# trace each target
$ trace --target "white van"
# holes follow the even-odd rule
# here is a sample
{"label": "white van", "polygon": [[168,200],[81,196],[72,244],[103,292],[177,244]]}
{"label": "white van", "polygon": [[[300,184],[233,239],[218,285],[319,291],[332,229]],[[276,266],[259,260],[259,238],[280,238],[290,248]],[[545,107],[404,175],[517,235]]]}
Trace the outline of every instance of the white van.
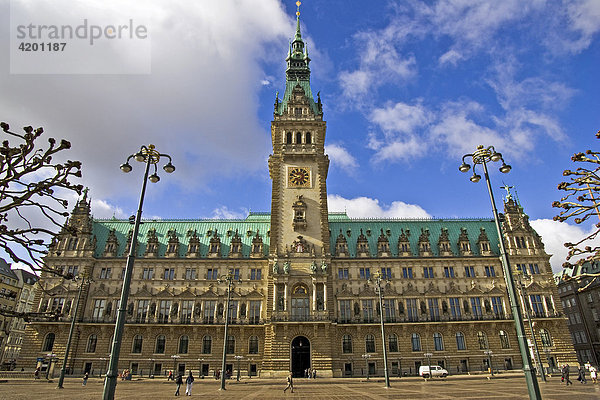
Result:
{"label": "white van", "polygon": [[436,365],[432,365],[430,366],[420,366],[419,371],[419,376],[424,377],[422,378],[439,377],[445,378],[448,374],[448,371],[440,366]]}

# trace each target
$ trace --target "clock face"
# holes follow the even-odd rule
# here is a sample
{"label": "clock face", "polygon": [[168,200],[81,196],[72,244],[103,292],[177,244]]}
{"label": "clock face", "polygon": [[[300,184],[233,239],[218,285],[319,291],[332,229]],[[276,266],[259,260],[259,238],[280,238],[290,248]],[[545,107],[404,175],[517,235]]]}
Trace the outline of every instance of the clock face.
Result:
{"label": "clock face", "polygon": [[308,170],[304,168],[294,167],[289,170],[288,176],[289,182],[291,186],[305,186],[309,183],[310,179],[310,175]]}

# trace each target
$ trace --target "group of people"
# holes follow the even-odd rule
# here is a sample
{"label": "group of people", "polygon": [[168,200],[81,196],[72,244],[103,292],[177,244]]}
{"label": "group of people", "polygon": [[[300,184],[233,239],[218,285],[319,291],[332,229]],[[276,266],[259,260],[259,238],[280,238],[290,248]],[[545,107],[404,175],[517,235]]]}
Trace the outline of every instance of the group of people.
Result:
{"label": "group of people", "polygon": [[121,380],[130,380],[132,379],[132,375],[130,370],[128,369],[124,369],[120,375]]}
{"label": "group of people", "polygon": [[305,378],[309,378],[316,379],[317,372],[316,369],[307,368],[304,372],[305,372]]}
{"label": "group of people", "polygon": [[[194,378],[191,371],[189,371],[189,374],[185,380],[186,386],[186,393],[185,391],[186,396],[191,396],[192,394],[192,387],[194,380]],[[175,380],[176,385],[177,385],[176,389],[175,396],[179,396],[180,394],[180,388],[183,383],[183,377],[181,373],[180,373]]]}
{"label": "group of people", "polygon": [[[561,370],[561,378],[562,382],[565,382],[566,386],[574,384],[570,379],[570,367],[565,364]],[[577,380],[582,384],[587,384],[586,375],[586,367],[582,365],[578,369],[578,375]],[[592,379],[592,383],[597,384],[597,369],[593,366],[589,366],[590,378]]]}

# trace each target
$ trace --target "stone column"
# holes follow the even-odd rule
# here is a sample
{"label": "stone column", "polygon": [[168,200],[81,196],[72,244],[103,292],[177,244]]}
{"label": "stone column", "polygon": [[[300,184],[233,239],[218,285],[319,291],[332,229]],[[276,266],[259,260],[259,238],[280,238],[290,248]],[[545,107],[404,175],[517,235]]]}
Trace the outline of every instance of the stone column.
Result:
{"label": "stone column", "polygon": [[316,298],[317,286],[314,280],[313,279],[312,286],[313,291],[312,296],[312,311],[315,312],[316,310]]}

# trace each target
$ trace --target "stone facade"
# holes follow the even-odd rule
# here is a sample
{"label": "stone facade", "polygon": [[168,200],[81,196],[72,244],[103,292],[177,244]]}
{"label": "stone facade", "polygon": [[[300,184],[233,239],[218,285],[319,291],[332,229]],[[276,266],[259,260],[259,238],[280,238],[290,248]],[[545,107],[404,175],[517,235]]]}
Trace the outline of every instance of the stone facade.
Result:
{"label": "stone facade", "polygon": [[[392,373],[415,374],[419,366],[427,362],[444,365],[453,373],[486,369],[490,359],[484,352],[491,349],[494,369],[522,367],[499,256],[498,239],[492,219],[431,219],[425,220],[351,219],[344,213],[328,213],[326,184],[329,161],[324,149],[326,128],[320,97],[315,100],[310,87],[310,61],[302,39],[299,24],[287,58],[286,89],[282,99],[277,96],[271,128],[273,149],[268,165],[272,186],[271,213],[252,213],[243,220],[146,220],[141,227],[118,369],[129,368],[135,374],[163,374],[172,369],[211,375],[220,368],[223,346],[228,345],[228,370],[239,370],[233,355],[241,356],[240,367],[243,375],[284,376],[291,370],[298,376],[307,368],[317,369],[319,376],[345,376],[383,373],[378,297],[369,278],[377,272],[383,275],[385,341]],[[75,371],[105,371],[132,229],[127,220],[93,220],[86,196],[76,206],[68,223],[79,230],[75,237],[65,230],[46,258],[48,263],[94,279],[84,283],[69,368]],[[523,304],[535,303],[536,330],[547,330],[552,342],[544,344],[553,363],[575,362],[574,354],[547,255],[521,206],[507,197],[504,225],[511,262],[533,272],[526,286],[530,296],[522,299]],[[51,352],[62,359],[78,288],[76,283],[44,275],[35,301],[39,310],[61,309],[63,317],[56,321],[30,324],[20,363],[31,366]],[[223,337],[226,288],[218,279],[227,272],[235,276],[228,341]],[[363,353],[371,356],[365,363]]]}

